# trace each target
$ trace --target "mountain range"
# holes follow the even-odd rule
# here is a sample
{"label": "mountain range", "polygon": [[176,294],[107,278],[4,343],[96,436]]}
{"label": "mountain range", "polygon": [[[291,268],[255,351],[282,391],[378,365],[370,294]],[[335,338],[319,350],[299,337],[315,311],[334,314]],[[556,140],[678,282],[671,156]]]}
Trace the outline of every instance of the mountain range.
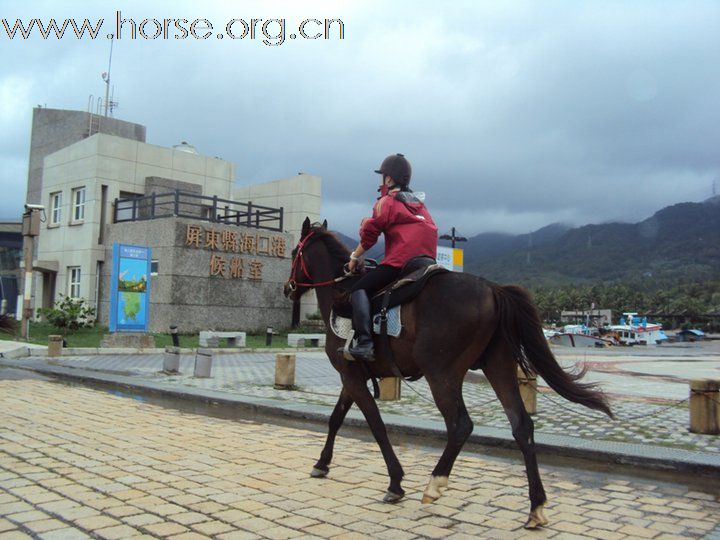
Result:
{"label": "mountain range", "polygon": [[[552,224],[527,234],[481,233],[456,246],[464,249],[464,271],[503,283],[515,282],[530,286],[550,286],[595,281],[653,282],[657,286],[675,284],[679,281],[700,281],[720,278],[720,195],[699,203],[684,202],[663,208],[647,219],[636,223],[621,223],[617,222],[570,227],[562,224]],[[379,242],[367,255],[381,260],[384,246]],[[351,250],[357,245],[357,241],[338,232],[337,234]],[[449,241],[440,241],[440,245],[449,245]]]}

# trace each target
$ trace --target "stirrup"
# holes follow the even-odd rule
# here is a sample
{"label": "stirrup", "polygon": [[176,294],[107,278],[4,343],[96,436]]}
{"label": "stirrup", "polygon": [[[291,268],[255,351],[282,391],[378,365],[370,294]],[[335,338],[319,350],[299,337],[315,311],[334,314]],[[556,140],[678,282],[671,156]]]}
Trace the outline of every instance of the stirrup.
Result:
{"label": "stirrup", "polygon": [[350,354],[349,349],[352,343],[354,333],[351,333],[349,337],[347,338],[343,347],[338,349],[338,353],[347,361],[355,361],[356,359]]}

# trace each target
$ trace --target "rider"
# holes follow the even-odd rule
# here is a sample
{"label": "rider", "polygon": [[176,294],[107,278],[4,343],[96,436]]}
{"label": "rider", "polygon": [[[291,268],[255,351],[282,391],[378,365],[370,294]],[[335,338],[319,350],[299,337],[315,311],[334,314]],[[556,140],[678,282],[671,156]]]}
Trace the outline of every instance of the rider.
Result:
{"label": "rider", "polygon": [[381,175],[380,196],[374,206],[372,217],[363,219],[360,228],[360,243],[350,255],[349,270],[354,272],[363,253],[373,246],[382,232],[385,238],[385,255],[380,265],[360,278],[352,288],[351,300],[353,315],[353,324],[357,337],[357,344],[348,350],[355,359],[371,361],[375,359],[371,331],[370,296],[395,280],[403,266],[411,259],[418,256],[436,257],[437,245],[437,228],[425,205],[410,191],[411,165],[402,153],[387,157],[376,172]]}

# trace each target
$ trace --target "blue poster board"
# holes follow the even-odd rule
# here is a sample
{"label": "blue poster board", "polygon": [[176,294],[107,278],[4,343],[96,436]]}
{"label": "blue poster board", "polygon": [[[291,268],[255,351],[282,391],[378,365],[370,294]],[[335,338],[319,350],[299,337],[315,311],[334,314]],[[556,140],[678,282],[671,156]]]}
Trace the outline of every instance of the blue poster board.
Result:
{"label": "blue poster board", "polygon": [[147,332],[149,328],[149,314],[151,259],[151,251],[150,247],[121,244],[115,242],[113,246],[113,262],[111,280],[110,315],[109,322],[110,332]]}

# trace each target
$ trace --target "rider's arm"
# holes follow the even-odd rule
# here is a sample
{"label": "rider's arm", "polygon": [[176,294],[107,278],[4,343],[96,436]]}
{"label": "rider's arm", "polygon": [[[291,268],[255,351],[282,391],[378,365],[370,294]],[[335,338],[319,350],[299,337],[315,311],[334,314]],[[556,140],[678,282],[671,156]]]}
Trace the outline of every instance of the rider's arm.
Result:
{"label": "rider's arm", "polygon": [[376,243],[379,236],[386,229],[390,223],[392,212],[393,198],[386,196],[378,200],[373,209],[373,216],[364,220],[361,225],[360,232],[360,246],[365,252],[369,249]]}

